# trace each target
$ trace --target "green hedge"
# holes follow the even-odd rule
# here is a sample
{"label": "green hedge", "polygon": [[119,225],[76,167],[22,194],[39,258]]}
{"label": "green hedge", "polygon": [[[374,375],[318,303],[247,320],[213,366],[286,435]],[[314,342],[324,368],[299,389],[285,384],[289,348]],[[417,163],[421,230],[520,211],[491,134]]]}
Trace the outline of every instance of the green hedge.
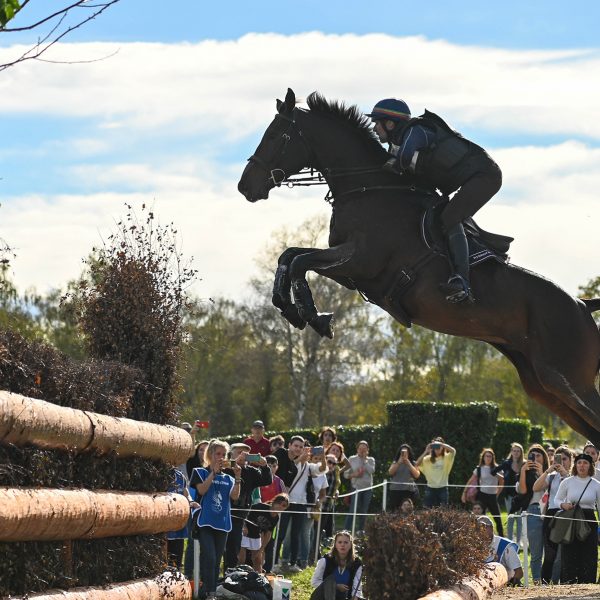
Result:
{"label": "green hedge", "polygon": [[533,444],[535,443],[539,444],[543,444],[544,434],[544,427],[540,425],[531,425],[530,431],[529,444]]}
{"label": "green hedge", "polygon": [[508,456],[512,442],[516,442],[522,445],[526,451],[529,444],[531,425],[530,421],[526,419],[508,419],[498,418],[496,425],[496,431],[493,439],[492,446],[495,451],[498,462]]}

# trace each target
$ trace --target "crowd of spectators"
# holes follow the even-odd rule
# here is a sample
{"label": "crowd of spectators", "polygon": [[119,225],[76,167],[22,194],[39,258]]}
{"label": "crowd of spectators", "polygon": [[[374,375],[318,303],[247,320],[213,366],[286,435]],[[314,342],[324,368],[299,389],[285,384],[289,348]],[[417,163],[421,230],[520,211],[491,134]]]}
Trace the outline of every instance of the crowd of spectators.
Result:
{"label": "crowd of spectators", "polygon": [[[231,446],[217,439],[198,441],[193,457],[176,469],[172,489],[187,496],[193,513],[188,527],[168,535],[169,560],[180,569],[186,537],[185,575],[192,578],[194,538],[199,540],[202,594],[208,598],[215,594],[222,558],[225,569],[249,563],[257,572],[298,573],[311,564],[316,565],[312,580],[315,599],[330,597],[333,589],[339,598],[360,598],[362,565],[355,554],[353,534],[362,537],[373,494],[376,462],[365,439],[356,444],[355,453],[349,457],[334,428],[323,427],[316,447],[297,434],[286,441],[280,434],[267,439],[263,421],[254,421],[249,437]],[[504,563],[512,583],[517,585],[523,576],[520,554],[523,544],[522,513],[526,513],[526,526],[532,580],[536,583],[588,583],[596,581],[598,542],[595,510],[600,507],[600,472],[597,449],[589,442],[578,455],[564,445],[556,449],[533,443],[525,453],[521,444],[513,443],[507,458],[497,460],[493,448],[483,448],[462,493],[461,502],[478,518],[483,534],[490,539],[490,559]],[[457,450],[438,436],[429,443],[417,459],[408,443],[401,443],[388,470],[386,511],[397,511],[399,519],[417,510],[450,505],[449,482]],[[550,539],[556,514],[580,505],[590,533],[567,544]],[[336,514],[345,509],[339,495],[346,500],[345,531],[336,531]],[[320,541],[324,540],[331,551],[323,556]],[[346,482],[347,493],[341,493],[342,482]]]}

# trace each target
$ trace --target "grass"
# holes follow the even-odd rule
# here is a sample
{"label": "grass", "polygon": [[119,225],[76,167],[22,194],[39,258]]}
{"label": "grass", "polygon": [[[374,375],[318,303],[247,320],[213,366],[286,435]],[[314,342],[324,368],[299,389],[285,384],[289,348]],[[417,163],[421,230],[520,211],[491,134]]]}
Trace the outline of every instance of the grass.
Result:
{"label": "grass", "polygon": [[289,577],[292,582],[292,592],[291,597],[295,600],[309,600],[314,589],[311,584],[311,578],[314,571],[314,567],[309,567],[300,573],[294,574]]}

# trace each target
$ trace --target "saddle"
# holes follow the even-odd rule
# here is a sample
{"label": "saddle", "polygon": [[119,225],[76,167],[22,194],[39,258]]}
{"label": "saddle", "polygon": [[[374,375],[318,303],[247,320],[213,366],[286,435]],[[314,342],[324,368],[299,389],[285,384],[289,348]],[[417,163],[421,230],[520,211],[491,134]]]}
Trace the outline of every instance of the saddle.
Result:
{"label": "saddle", "polygon": [[[469,249],[469,262],[470,268],[491,259],[504,263],[508,262],[508,253],[510,245],[514,238],[499,234],[488,232],[479,227],[472,218],[468,217],[463,223]],[[441,222],[441,214],[448,201],[442,201],[424,210],[421,225],[422,229],[421,234],[426,245],[435,253],[447,255],[446,244]]]}
{"label": "saddle", "polygon": [[[415,282],[419,272],[431,260],[437,255],[447,256],[446,241],[441,222],[441,214],[449,200],[445,197],[440,197],[435,203],[425,206],[421,223],[421,235],[429,250],[414,263],[401,269],[396,274],[383,298],[393,306],[395,316],[405,327],[411,327],[412,319],[403,306],[402,297]],[[469,264],[471,268],[488,260],[495,260],[502,263],[508,262],[508,252],[510,245],[514,238],[485,231],[477,225],[470,216],[463,222],[469,249]]]}

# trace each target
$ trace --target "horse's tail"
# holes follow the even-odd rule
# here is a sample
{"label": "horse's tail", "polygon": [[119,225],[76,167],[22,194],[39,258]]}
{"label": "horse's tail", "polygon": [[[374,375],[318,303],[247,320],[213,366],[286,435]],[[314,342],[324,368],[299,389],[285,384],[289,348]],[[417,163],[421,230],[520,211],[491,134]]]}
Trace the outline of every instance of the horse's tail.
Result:
{"label": "horse's tail", "polygon": [[592,299],[582,299],[590,313],[592,313],[600,310],[600,298],[596,298]]}

